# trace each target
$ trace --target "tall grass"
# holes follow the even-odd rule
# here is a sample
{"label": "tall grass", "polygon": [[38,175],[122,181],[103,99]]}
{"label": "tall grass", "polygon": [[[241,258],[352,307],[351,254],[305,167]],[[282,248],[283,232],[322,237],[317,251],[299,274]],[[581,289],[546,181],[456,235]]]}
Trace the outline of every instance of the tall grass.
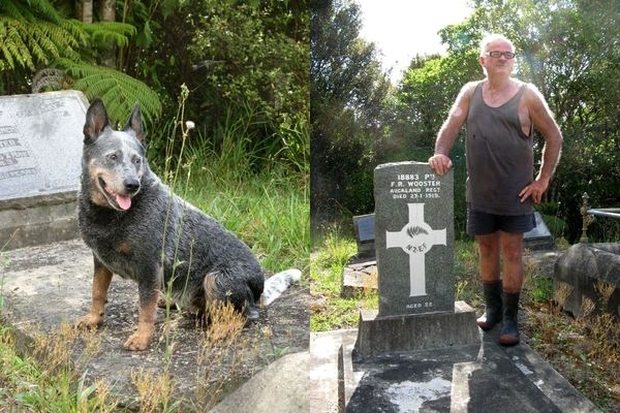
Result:
{"label": "tall grass", "polygon": [[[214,136],[199,136],[207,132],[197,124],[195,130],[187,130],[183,107],[186,96],[185,89],[181,93],[180,108],[174,121],[164,129],[174,134],[166,139],[165,159],[151,166],[175,192],[206,213],[220,222],[250,246],[266,269],[275,272],[291,267],[309,270],[310,239],[309,168],[291,168],[291,164],[260,159],[263,149],[252,145],[253,139],[246,135],[251,128],[254,116],[250,109],[240,114],[229,113],[224,126],[218,126],[211,132]],[[178,129],[181,133],[180,145],[178,135]],[[310,133],[305,129],[298,133]]]}
{"label": "tall grass", "polygon": [[313,236],[313,247],[310,266],[311,290],[314,300],[311,306],[310,329],[315,332],[326,331],[335,329],[356,327],[359,319],[359,308],[372,309],[378,307],[378,296],[376,291],[365,288],[354,296],[345,298],[341,297],[342,279],[343,270],[349,260],[356,251],[355,241],[350,237],[343,234],[347,232],[339,225],[335,225],[321,233],[315,232]]}
{"label": "tall grass", "polygon": [[286,171],[275,168],[263,174],[246,176],[245,180],[222,176],[215,178],[208,172],[202,171],[198,163],[193,163],[193,179],[179,184],[179,191],[187,193],[187,199],[196,206],[221,222],[227,228],[236,234],[251,247],[263,266],[274,273],[293,266],[307,271],[309,252],[309,207],[307,186],[297,177],[288,175]]}

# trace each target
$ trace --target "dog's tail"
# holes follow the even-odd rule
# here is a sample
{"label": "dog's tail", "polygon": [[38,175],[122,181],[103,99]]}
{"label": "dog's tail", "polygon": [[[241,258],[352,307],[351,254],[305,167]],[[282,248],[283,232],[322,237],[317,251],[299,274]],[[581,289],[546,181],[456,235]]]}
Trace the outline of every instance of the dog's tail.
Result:
{"label": "dog's tail", "polygon": [[263,295],[263,304],[267,306],[275,300],[288,288],[293,284],[297,282],[301,279],[302,273],[300,270],[293,268],[277,273],[265,280]]}

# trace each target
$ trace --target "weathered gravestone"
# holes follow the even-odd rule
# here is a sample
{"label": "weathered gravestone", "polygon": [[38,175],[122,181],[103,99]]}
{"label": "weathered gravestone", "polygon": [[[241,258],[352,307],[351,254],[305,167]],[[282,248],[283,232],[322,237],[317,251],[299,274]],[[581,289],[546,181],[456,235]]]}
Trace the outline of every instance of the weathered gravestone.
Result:
{"label": "weathered gravestone", "polygon": [[553,237],[539,212],[534,212],[536,225],[532,230],[524,233],[523,243],[523,247],[533,251],[548,250],[552,250],[554,246],[554,242]]}
{"label": "weathered gravestone", "polygon": [[354,230],[358,252],[357,253],[357,257],[361,259],[368,258],[374,258],[375,254],[375,236],[374,231],[375,219],[374,214],[368,214],[353,217]]}
{"label": "weathered gravestone", "polygon": [[575,317],[587,316],[590,310],[596,314],[607,313],[614,315],[620,322],[620,243],[597,243],[591,244],[579,243],[572,246],[556,260],[554,271],[554,297],[564,310],[569,312]]}
{"label": "weathered gravestone", "polygon": [[463,302],[454,303],[455,283],[453,272],[454,252],[453,208],[453,171],[443,176],[436,175],[426,164],[413,161],[379,165],[375,170],[374,180],[375,210],[375,239],[378,275],[379,303],[378,311],[362,311],[356,345],[356,355],[362,357],[384,352],[436,348],[460,344],[471,344],[480,341],[473,309]]}
{"label": "weathered gravestone", "polygon": [[11,249],[73,238],[77,236],[76,209],[76,199],[81,168],[82,132],[88,101],[80,91],[64,91],[28,95],[0,96],[0,248]]}
{"label": "weathered gravestone", "polygon": [[344,298],[350,298],[363,291],[373,290],[377,290],[377,274],[375,252],[375,237],[374,233],[375,219],[374,214],[367,214],[353,217],[353,224],[357,246],[357,253],[351,257],[343,270],[342,278],[341,295]]}
{"label": "weathered gravestone", "polygon": [[436,312],[451,312],[454,308],[454,294],[453,261],[454,250],[453,233],[453,173],[440,177],[431,171],[427,164],[399,163],[382,165],[375,169],[376,241],[380,296],[378,315],[382,316]]}

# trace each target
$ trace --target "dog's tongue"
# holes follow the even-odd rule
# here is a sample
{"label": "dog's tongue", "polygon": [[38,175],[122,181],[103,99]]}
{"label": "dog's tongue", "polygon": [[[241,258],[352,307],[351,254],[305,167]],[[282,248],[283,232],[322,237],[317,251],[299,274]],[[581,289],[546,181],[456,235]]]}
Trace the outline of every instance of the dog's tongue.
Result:
{"label": "dog's tongue", "polygon": [[117,203],[122,210],[128,210],[131,206],[131,202],[132,202],[130,197],[126,197],[118,194],[115,194],[115,199]]}

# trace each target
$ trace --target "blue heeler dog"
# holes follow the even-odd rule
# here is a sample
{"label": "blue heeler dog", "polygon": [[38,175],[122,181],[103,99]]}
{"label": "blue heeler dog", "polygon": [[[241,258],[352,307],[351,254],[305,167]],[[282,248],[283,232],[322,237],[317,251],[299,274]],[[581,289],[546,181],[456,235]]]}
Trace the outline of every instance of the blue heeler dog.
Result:
{"label": "blue heeler dog", "polygon": [[81,327],[94,328],[103,322],[107,293],[113,273],[137,281],[139,290],[139,320],[137,330],[124,342],[128,350],[144,350],[149,346],[154,330],[158,304],[159,293],[171,285],[173,299],[184,309],[203,315],[210,304],[216,301],[228,301],[249,319],[259,318],[258,306],[264,287],[264,277],[261,267],[248,247],[219,223],[172,193],[150,169],[145,156],[144,134],[139,106],[135,107],[125,127],[119,131],[112,129],[102,100],[94,99],[87,112],[84,133],[81,185],[78,212],[80,230],[85,243],[92,249],[94,258],[94,273],[91,311],[78,322]]}

